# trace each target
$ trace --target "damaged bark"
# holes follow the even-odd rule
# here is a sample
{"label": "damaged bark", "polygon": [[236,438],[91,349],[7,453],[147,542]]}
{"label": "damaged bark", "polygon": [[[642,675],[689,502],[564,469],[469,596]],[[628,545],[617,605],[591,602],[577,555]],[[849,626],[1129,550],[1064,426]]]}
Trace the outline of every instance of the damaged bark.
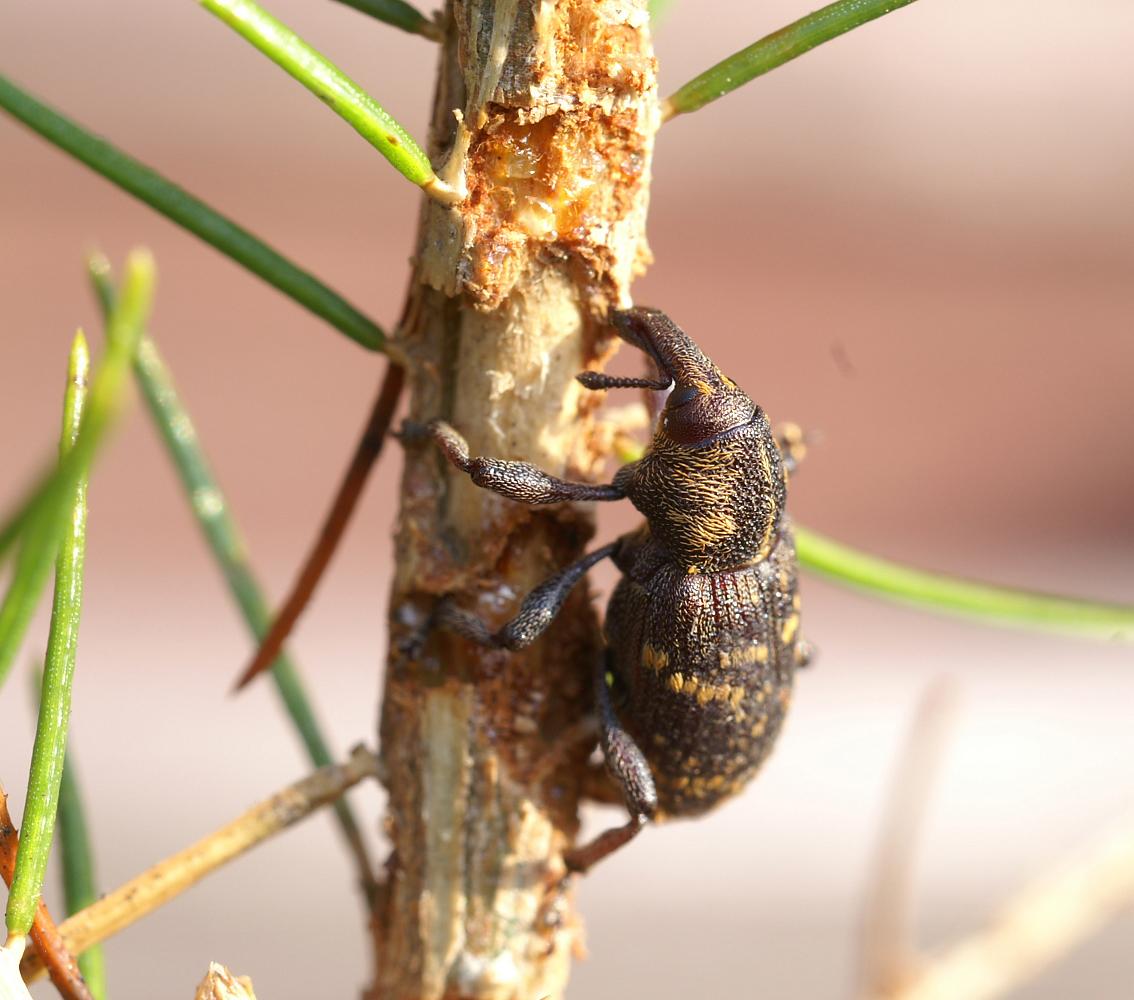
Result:
{"label": "damaged bark", "polygon": [[[466,435],[474,454],[525,460],[564,478],[599,479],[606,459],[594,421],[595,404],[573,377],[606,358],[611,344],[603,319],[609,307],[629,304],[628,285],[649,259],[644,236],[652,143],[659,119],[653,55],[644,3],[595,0],[450,0],[443,15],[444,35],[430,149],[439,174],[464,195],[456,207],[425,203],[399,344],[408,360],[411,419],[445,418]],[[577,833],[577,803],[592,742],[570,738],[590,708],[592,670],[601,648],[598,623],[581,585],[543,640],[517,654],[488,650],[424,625],[439,596],[450,595],[496,628],[535,584],[579,555],[593,528],[589,512],[572,507],[528,508],[476,488],[429,447],[407,449],[391,610],[391,647],[381,719],[383,775],[389,794],[386,829],[392,848],[373,923],[379,968],[369,996],[375,1000],[536,1000],[561,997],[581,935],[561,854]]]}

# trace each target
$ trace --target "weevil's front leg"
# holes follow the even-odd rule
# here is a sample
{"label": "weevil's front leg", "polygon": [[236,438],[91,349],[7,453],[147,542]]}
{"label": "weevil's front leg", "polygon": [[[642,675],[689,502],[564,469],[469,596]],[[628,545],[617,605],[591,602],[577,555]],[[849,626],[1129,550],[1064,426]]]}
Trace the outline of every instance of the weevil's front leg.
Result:
{"label": "weevil's front leg", "polygon": [[622,499],[626,494],[621,482],[595,485],[570,482],[555,477],[526,462],[470,456],[468,444],[465,438],[446,422],[438,420],[425,425],[405,424],[402,433],[403,440],[411,441],[422,436],[431,437],[453,465],[467,473],[475,484],[510,499],[531,504],[545,504],[562,502],[605,501]]}
{"label": "weevil's front leg", "polygon": [[596,681],[596,703],[599,719],[602,747],[607,767],[621,788],[630,819],[625,825],[607,830],[591,841],[566,853],[565,862],[570,872],[583,873],[634,838],[656,813],[658,804],[655,784],[646,758],[631,735],[625,730],[618,718],[611,699],[609,675],[607,669],[599,669]]}
{"label": "weevil's front leg", "polygon": [[590,553],[547,579],[528,594],[516,616],[495,632],[490,631],[479,617],[455,605],[451,600],[442,599],[435,613],[435,623],[449,629],[478,644],[493,648],[518,649],[529,645],[545,631],[560,611],[570,592],[588,570],[600,561],[614,554],[621,542],[616,540]]}

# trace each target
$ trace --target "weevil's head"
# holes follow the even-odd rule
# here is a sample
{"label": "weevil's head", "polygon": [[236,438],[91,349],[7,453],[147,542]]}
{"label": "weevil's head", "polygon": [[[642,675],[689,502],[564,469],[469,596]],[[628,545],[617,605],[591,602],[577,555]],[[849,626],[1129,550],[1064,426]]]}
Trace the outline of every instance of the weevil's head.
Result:
{"label": "weevil's head", "polygon": [[782,460],[765,414],[735,383],[728,379],[684,332],[658,310],[636,308],[612,313],[610,319],[625,340],[649,354],[673,388],[647,452],[621,474],[628,497],[647,519],[651,534],[688,573],[709,573],[749,565],[753,560],[766,558],[776,543],[786,494]]}
{"label": "weevil's head", "polygon": [[652,358],[663,377],[669,377],[673,386],[659,421],[658,431],[675,444],[692,447],[708,444],[730,431],[751,424],[760,410],[742,389],[720,371],[691,338],[660,310],[636,307],[610,313],[610,319],[624,340],[640,349]]}

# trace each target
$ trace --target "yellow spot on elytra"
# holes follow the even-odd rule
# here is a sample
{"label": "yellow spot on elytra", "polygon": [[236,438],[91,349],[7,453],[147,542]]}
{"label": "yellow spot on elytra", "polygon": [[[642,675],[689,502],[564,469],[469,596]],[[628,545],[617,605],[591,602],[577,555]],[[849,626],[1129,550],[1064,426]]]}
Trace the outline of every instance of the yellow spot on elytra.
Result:
{"label": "yellow spot on elytra", "polygon": [[642,664],[647,668],[660,671],[668,665],[669,661],[668,653],[664,650],[660,650],[648,643],[643,646],[641,660]]}
{"label": "yellow spot on elytra", "polygon": [[788,645],[792,643],[798,630],[800,619],[798,614],[793,614],[787,618],[782,627],[781,632],[781,639],[784,645]]}
{"label": "yellow spot on elytra", "polygon": [[674,693],[680,693],[682,689],[685,680],[684,675],[680,672],[676,672],[667,678],[667,683],[668,685]]}
{"label": "yellow spot on elytra", "polygon": [[741,666],[753,663],[766,663],[769,655],[767,646],[757,642],[753,642],[731,650],[723,650],[718,652],[718,663],[721,668],[727,668],[735,666]]}
{"label": "yellow spot on elytra", "polygon": [[696,693],[700,686],[699,680],[694,676],[685,678],[682,690],[686,695],[692,695]]}
{"label": "yellow spot on elytra", "polygon": [[754,738],[759,738],[764,735],[767,727],[767,718],[761,718],[753,725],[750,731],[750,735]]}

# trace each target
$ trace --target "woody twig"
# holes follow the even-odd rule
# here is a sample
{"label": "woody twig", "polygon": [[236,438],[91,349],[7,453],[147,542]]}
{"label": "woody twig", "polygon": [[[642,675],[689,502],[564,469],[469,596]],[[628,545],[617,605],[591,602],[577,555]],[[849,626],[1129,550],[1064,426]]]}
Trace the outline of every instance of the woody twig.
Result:
{"label": "woody twig", "polygon": [[[110,937],[181,893],[221,866],[237,857],[267,838],[295,824],[317,809],[334,801],[348,789],[363,779],[376,776],[376,759],[371,751],[359,746],[346,763],[323,768],[254,807],[233,822],[187,848],[157,864],[62,923],[59,930],[67,948],[76,953]],[[44,970],[38,956],[28,955],[22,964],[22,971],[28,983],[42,975]]]}

